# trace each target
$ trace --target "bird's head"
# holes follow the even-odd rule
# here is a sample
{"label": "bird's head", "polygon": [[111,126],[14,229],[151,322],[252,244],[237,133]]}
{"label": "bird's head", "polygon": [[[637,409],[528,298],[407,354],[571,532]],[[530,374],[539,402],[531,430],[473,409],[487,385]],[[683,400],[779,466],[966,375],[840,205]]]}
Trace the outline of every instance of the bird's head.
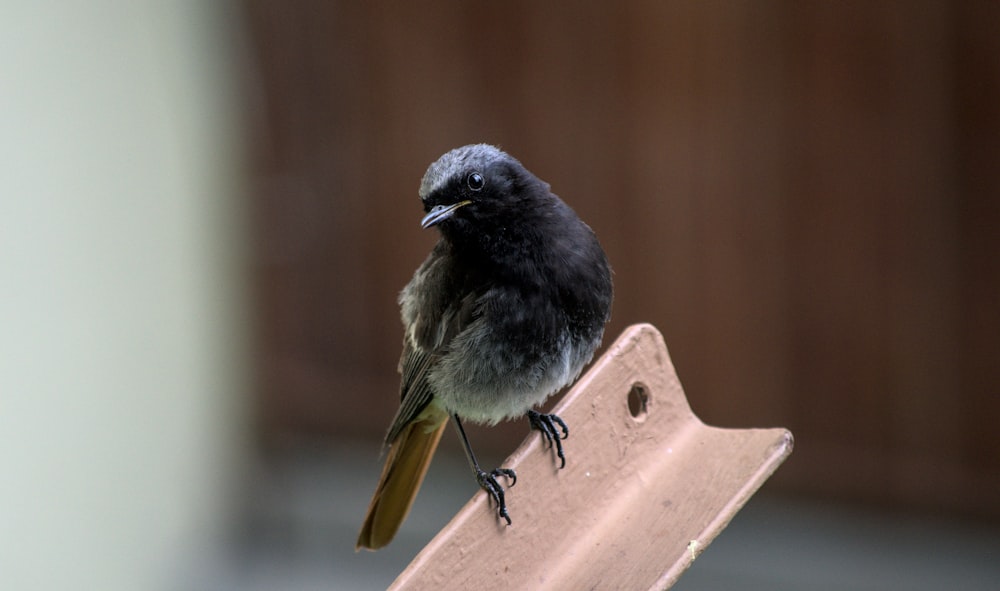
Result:
{"label": "bird's head", "polygon": [[530,216],[533,209],[551,198],[548,186],[524,168],[517,160],[494,146],[485,144],[473,144],[449,151],[430,165],[422,180],[419,192],[426,214],[421,221],[423,229],[438,225],[444,235],[489,232],[493,229],[510,227],[525,216]]}

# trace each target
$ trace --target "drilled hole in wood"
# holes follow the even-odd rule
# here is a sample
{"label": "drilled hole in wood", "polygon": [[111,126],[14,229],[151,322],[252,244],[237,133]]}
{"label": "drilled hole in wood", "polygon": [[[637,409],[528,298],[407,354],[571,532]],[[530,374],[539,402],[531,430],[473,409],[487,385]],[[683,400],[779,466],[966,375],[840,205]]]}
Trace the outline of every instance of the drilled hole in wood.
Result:
{"label": "drilled hole in wood", "polygon": [[628,394],[627,401],[630,414],[637,422],[641,422],[645,419],[648,412],[648,402],[649,398],[648,391],[645,385],[637,382],[631,388]]}

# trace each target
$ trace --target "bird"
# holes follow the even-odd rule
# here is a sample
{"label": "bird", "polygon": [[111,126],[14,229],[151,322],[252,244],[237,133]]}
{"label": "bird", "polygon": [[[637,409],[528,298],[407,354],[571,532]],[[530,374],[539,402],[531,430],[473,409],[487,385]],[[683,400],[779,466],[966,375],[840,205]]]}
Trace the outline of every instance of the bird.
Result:
{"label": "bird", "polygon": [[564,468],[566,460],[562,442],[570,432],[562,418],[533,410],[553,394],[574,382],[600,345],[613,301],[612,269],[594,231],[540,179],[509,154],[494,145],[480,143],[452,149],[429,166],[417,191],[425,213],[420,222],[423,229],[436,228],[441,236],[398,297],[404,333],[400,363],[400,404],[385,438],[385,462],[356,543],[356,549],[376,550],[390,543],[409,512],[448,420],[455,426],[478,484],[495,504],[497,517],[511,524],[501,479],[513,487],[517,474],[509,468],[481,469],[467,437],[462,421],[488,425],[525,416],[532,430],[539,430]]}

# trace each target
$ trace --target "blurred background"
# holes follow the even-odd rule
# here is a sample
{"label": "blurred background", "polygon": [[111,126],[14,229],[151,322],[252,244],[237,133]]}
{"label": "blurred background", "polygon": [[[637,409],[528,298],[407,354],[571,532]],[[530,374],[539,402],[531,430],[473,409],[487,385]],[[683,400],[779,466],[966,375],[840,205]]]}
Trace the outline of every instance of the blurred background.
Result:
{"label": "blurred background", "polygon": [[[380,468],[380,441],[397,405],[401,329],[395,297],[434,243],[436,234],[419,229],[418,183],[427,165],[452,147],[482,141],[499,144],[547,182],[597,231],[615,270],[616,300],[606,344],[633,322],[651,322],[662,331],[693,409],[706,423],[726,427],[788,427],[796,436],[796,451],[676,586],[682,589],[994,588],[1000,577],[1000,87],[1000,6],[990,1],[851,2],[391,3],[100,0],[92,3],[3,3],[0,36],[0,586],[11,589],[383,589],[477,488],[449,430],[412,514],[395,544],[380,553],[353,554],[354,538]],[[487,464],[500,462],[526,436],[524,423],[469,433]]]}

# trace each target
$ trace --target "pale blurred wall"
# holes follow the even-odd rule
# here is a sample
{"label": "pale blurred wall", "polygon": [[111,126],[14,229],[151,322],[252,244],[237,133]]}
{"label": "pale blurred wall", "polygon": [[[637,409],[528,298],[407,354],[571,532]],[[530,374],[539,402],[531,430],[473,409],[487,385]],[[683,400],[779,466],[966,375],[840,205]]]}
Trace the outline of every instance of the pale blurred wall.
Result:
{"label": "pale blurred wall", "polygon": [[184,587],[192,560],[214,549],[233,512],[235,487],[243,464],[247,344],[242,212],[238,206],[240,161],[233,66],[238,56],[230,11],[222,3],[110,0],[94,2],[3,2],[0,17],[0,589],[70,589],[141,590]]}

